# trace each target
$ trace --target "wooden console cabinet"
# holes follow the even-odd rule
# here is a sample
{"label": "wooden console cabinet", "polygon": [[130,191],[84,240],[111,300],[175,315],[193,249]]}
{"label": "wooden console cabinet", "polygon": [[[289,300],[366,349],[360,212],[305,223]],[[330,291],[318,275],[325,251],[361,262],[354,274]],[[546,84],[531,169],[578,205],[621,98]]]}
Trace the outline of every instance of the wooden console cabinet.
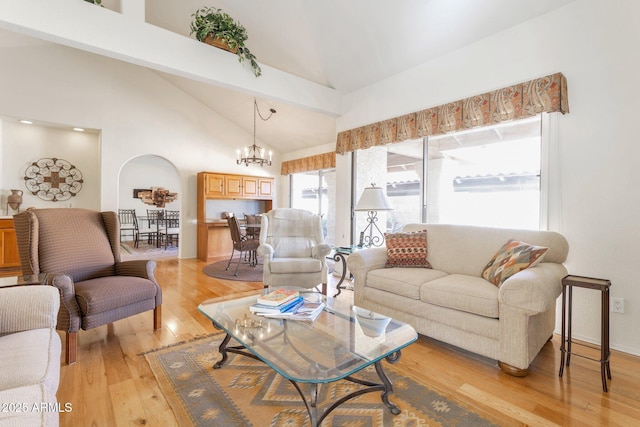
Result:
{"label": "wooden console cabinet", "polygon": [[0,221],[0,276],[5,275],[14,275],[20,272],[20,260],[15,229],[13,219],[9,218],[2,218]]}
{"label": "wooden console cabinet", "polygon": [[197,176],[197,258],[205,262],[211,257],[228,256],[232,251],[232,245],[226,220],[207,218],[206,205],[206,200],[254,200],[265,201],[265,211],[272,210],[272,200],[274,193],[274,178],[250,176],[246,175],[227,174],[211,172],[199,172]]}

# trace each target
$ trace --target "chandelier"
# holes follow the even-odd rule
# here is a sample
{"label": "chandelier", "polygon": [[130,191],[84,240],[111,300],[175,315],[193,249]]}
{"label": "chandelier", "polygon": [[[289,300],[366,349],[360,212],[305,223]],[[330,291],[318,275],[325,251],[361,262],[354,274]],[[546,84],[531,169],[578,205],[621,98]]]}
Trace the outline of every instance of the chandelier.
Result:
{"label": "chandelier", "polygon": [[269,120],[276,111],[273,107],[269,110],[269,114],[265,119],[260,112],[255,97],[254,99],[253,126],[253,144],[236,151],[237,157],[236,163],[239,165],[244,164],[248,167],[251,164],[258,164],[263,167],[266,163],[269,167],[272,163],[272,150],[265,154],[265,149],[256,145],[256,113],[264,121]]}

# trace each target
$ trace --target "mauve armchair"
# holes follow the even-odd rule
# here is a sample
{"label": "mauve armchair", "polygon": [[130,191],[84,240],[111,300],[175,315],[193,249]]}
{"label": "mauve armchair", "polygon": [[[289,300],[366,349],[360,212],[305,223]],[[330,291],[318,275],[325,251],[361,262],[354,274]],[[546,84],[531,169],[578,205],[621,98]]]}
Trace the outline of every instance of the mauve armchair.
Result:
{"label": "mauve armchair", "polygon": [[140,313],[153,310],[153,329],[161,328],[161,312],[162,292],[154,277],[155,260],[136,260],[122,262],[120,258],[120,229],[118,215],[114,212],[99,212],[86,209],[62,208],[58,209],[31,209],[14,216],[14,220],[20,254],[23,275],[49,273],[48,282],[60,291],[61,303],[56,329],[66,331],[66,364],[74,364],[77,356],[77,333],[80,329],[87,330]]}

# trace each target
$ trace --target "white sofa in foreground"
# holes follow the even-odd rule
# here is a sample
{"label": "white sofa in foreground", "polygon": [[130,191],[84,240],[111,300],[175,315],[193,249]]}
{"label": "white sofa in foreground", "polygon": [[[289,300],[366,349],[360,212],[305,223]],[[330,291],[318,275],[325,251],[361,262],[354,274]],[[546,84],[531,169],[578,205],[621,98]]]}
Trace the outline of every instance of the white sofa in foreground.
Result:
{"label": "white sofa in foreground", "polygon": [[56,329],[57,317],[60,305],[60,296],[57,288],[51,286],[31,285],[0,289],[0,402],[2,406],[0,413],[0,426],[59,426],[59,410],[56,394],[58,388],[60,372],[61,341]]}
{"label": "white sofa in foreground", "polygon": [[[386,247],[363,249],[349,256],[348,267],[354,277],[354,304],[411,324],[419,333],[498,361],[501,368],[510,375],[527,376],[529,365],[553,333],[555,326],[555,313],[556,301],[561,292],[561,280],[568,273],[563,264],[568,256],[568,244],[565,238],[556,232],[435,224],[408,224],[403,232],[427,231],[428,260],[433,268],[385,268],[387,261]],[[549,249],[538,263],[511,276],[498,286],[484,279],[481,274],[487,264],[510,238]]]}

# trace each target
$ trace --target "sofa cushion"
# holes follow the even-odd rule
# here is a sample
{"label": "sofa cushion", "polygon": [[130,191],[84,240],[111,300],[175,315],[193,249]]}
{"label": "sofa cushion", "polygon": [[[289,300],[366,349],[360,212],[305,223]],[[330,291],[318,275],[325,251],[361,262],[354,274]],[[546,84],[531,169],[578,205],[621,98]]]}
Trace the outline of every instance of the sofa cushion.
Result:
{"label": "sofa cushion", "polygon": [[456,274],[452,274],[444,277],[429,281],[423,284],[420,288],[420,299],[425,302],[435,305],[459,310],[486,317],[495,318],[499,318],[498,288],[485,279],[474,276]]}
{"label": "sofa cushion", "polygon": [[387,261],[385,266],[388,268],[395,267],[415,267],[432,268],[427,258],[428,257],[427,238],[427,232],[424,230],[422,231],[403,233],[386,233],[385,237],[387,252]]}
{"label": "sofa cushion", "polygon": [[425,282],[443,277],[448,273],[436,270],[420,268],[403,268],[401,269],[382,269],[372,270],[368,272],[367,277],[366,286],[413,299],[420,300],[420,286]]}
{"label": "sofa cushion", "polygon": [[[55,393],[59,382],[61,343],[57,332],[51,328],[44,328],[14,333],[0,337],[0,380],[0,390],[8,390],[20,387],[41,384]],[[36,400],[39,402],[44,400]]]}
{"label": "sofa cushion", "polygon": [[518,240],[511,239],[502,246],[485,267],[482,273],[482,277],[497,286],[499,286],[508,278],[514,274],[529,267],[533,266],[542,260],[543,255],[548,251],[548,248],[529,244]]}

